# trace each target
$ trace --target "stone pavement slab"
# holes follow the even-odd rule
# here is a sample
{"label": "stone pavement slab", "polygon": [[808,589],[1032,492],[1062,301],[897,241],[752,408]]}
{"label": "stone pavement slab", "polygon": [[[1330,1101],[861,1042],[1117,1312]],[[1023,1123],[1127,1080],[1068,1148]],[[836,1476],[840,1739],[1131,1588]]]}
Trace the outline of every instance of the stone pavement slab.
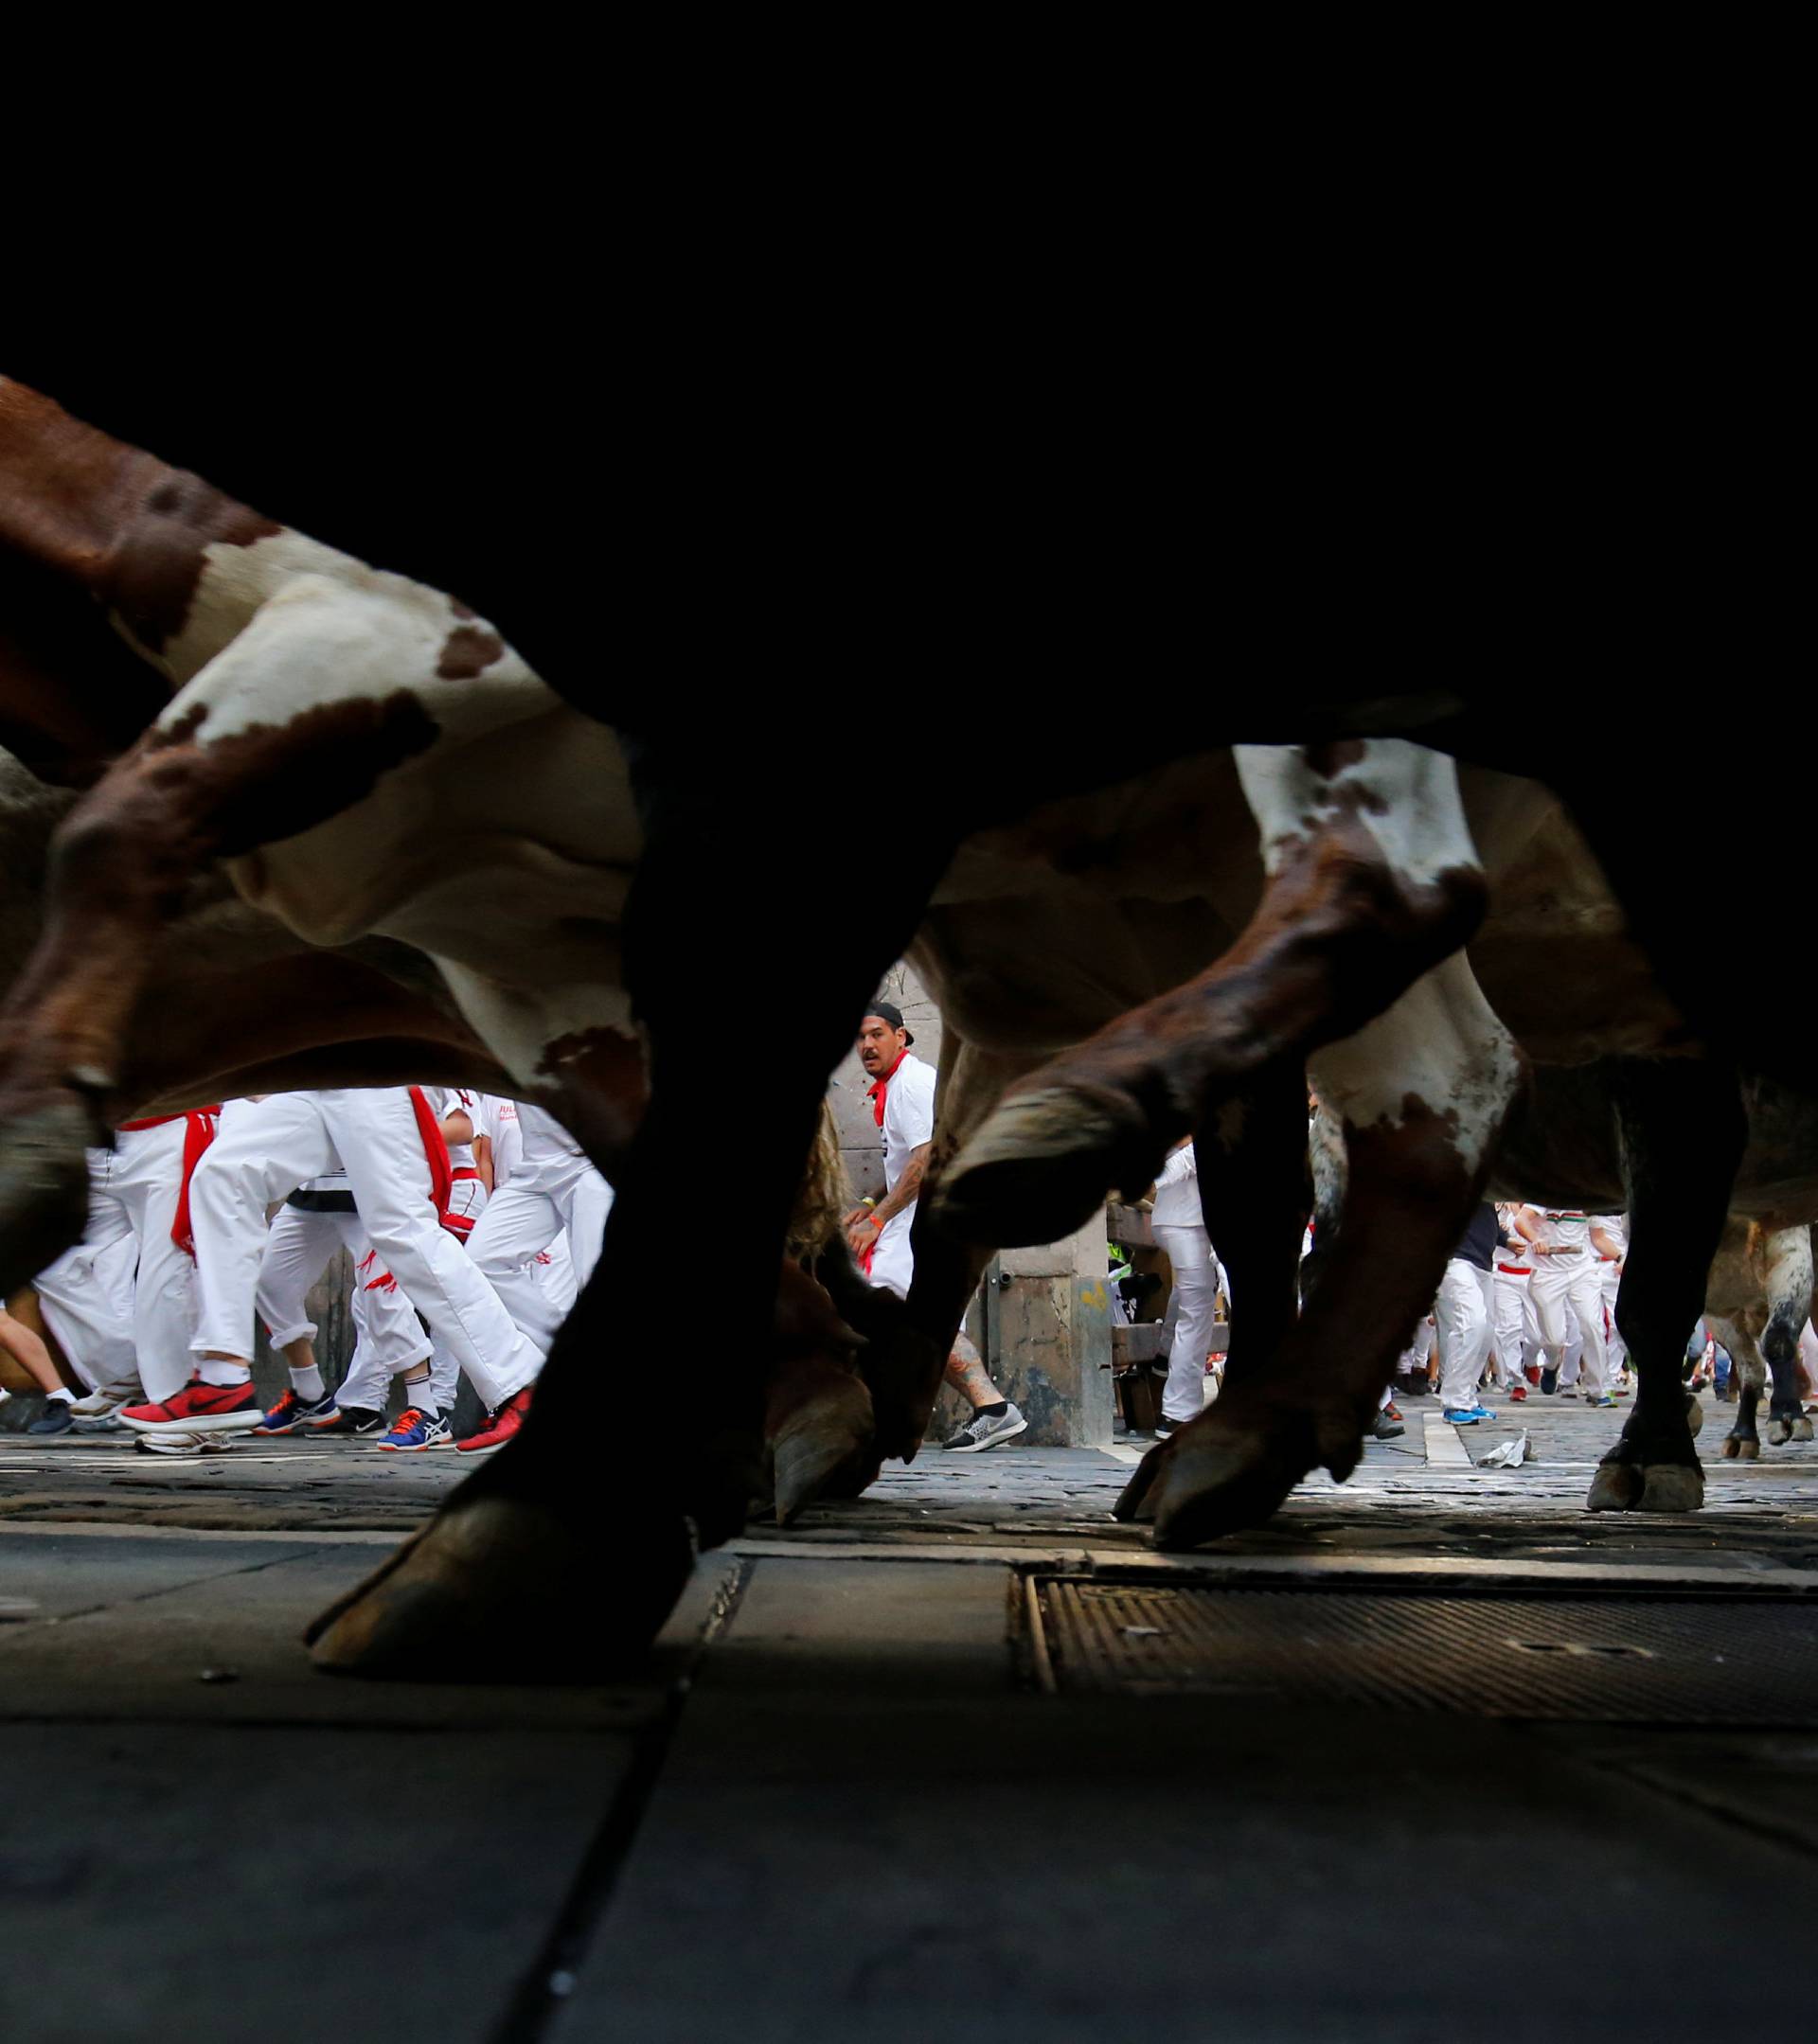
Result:
{"label": "stone pavement slab", "polygon": [[[459,1480],[451,1457],[383,1458],[362,1444],[271,1443],[182,1463],[104,1441],[0,1442],[0,1994],[4,2040],[133,2038],[687,2039],[689,2044],[1102,2039],[1603,2038],[1615,2027],[1667,2040],[1809,2026],[1809,1991],[1797,1965],[1728,1964],[1726,1904],[1744,1897],[1756,1952],[1794,1951],[1818,1905],[1818,1739],[1804,1734],[1524,1723],[1201,1697],[1036,1694],[1015,1648],[1018,1568],[1055,1555],[1077,1570],[1185,1568],[1198,1580],[1365,1575],[1452,1582],[1500,1573],[1575,1586],[1679,1581],[1804,1593],[1818,1572],[1818,1449],[1765,1449],[1758,1465],[1721,1463],[1707,1422],[1708,1511],[1675,1520],[1585,1515],[1583,1490],[1623,1415],[1538,1400],[1454,1438],[1465,1460],[1429,1461],[1424,1414],[1341,1486],[1313,1477],[1269,1524],[1180,1563],[1109,1515],[1143,1441],[1111,1453],[1007,1448],[971,1458],[928,1452],[853,1502],[814,1507],[788,1533],[761,1524],[704,1565],[645,1681],[589,1692],[338,1683],[309,1669],[298,1632]],[[1480,1470],[1472,1458],[1524,1424],[1541,1454],[1531,1469]]]}

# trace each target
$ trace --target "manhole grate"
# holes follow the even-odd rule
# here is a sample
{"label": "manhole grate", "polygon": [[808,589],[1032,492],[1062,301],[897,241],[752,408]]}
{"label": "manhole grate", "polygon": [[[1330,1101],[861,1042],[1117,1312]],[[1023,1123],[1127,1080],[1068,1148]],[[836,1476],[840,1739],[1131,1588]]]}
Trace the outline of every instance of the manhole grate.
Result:
{"label": "manhole grate", "polygon": [[1286,1703],[1341,1699],[1389,1709],[1443,1712],[1482,1717],[1793,1726],[1818,1725],[1818,1602],[1768,1597],[1385,1593],[1360,1590],[1256,1589],[1120,1583],[1031,1574],[1025,1581],[1025,1609],[1034,1666],[1044,1687],[1066,1693],[1254,1696]]}

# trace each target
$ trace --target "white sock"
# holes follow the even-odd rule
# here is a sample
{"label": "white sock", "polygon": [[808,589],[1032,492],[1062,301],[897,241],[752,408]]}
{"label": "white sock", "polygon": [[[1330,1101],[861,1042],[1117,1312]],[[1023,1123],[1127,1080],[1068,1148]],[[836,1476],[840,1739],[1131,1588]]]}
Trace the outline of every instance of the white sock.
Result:
{"label": "white sock", "polygon": [[319,1365],[312,1364],[305,1369],[292,1368],[289,1372],[292,1386],[299,1397],[311,1403],[318,1402],[327,1395]]}
{"label": "white sock", "polygon": [[203,1359],[199,1364],[198,1374],[204,1383],[221,1388],[235,1387],[251,1381],[250,1364],[213,1359]]}
{"label": "white sock", "polygon": [[77,1394],[65,1386],[61,1386],[45,1395],[50,1399],[60,1399],[73,1404]]}
{"label": "white sock", "polygon": [[407,1404],[421,1412],[428,1419],[439,1416],[431,1377],[419,1380],[404,1378],[403,1389]]}

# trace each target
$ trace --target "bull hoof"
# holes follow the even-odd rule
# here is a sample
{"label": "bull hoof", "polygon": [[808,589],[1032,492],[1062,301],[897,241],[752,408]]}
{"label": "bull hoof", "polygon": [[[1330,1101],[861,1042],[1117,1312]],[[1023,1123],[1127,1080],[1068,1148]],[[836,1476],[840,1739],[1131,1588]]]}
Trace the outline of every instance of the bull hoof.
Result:
{"label": "bull hoof", "polygon": [[1701,1432],[1703,1420],[1703,1410],[1696,1395],[1689,1393],[1686,1396],[1686,1417],[1689,1433],[1695,1438]]}
{"label": "bull hoof", "polygon": [[1154,1520],[1153,1543],[1162,1550],[1186,1550],[1226,1534],[1260,1525],[1274,1515],[1316,1462],[1316,1427],[1310,1414],[1297,1413],[1245,1418],[1222,1403],[1180,1431],[1150,1456],[1157,1467],[1138,1509]]}
{"label": "bull hoof", "polygon": [[1813,1438],[1811,1422],[1802,1415],[1795,1418],[1776,1418],[1773,1421],[1770,1437],[1772,1445],[1780,1446],[1798,1441],[1808,1441]]}
{"label": "bull hoof", "polygon": [[1113,1188],[1136,1194],[1151,1182],[1166,1153],[1166,1139],[1154,1136],[1117,1095],[1045,1086],[1007,1096],[964,1146],[934,1195],[935,1216],[941,1226],[969,1241],[997,1247],[1042,1245],[1063,1239],[1089,1221]]}
{"label": "bull hoof", "polygon": [[1808,1442],[1814,1438],[1814,1430],[1810,1420],[1802,1414],[1791,1426],[1791,1438],[1795,1441]]}
{"label": "bull hoof", "polygon": [[807,1505],[828,1495],[855,1496],[874,1479],[879,1467],[871,1397],[864,1382],[854,1376],[840,1375],[790,1413],[771,1439],[772,1488],[776,1524],[789,1527]]}
{"label": "bull hoof", "polygon": [[1639,1466],[1627,1463],[1603,1463],[1596,1471],[1587,1499],[1587,1508],[1593,1512],[1631,1510],[1639,1506],[1644,1487],[1643,1474]]}
{"label": "bull hoof", "polygon": [[474,1484],[454,1493],[430,1524],[372,1575],[315,1621],[305,1635],[315,1666],[331,1673],[381,1679],[480,1682],[583,1682],[612,1680],[637,1662],[670,1611],[692,1568],[692,1543],[680,1515],[667,1525],[645,1520],[615,1529],[595,1522],[583,1533],[547,1507]]}
{"label": "bull hoof", "polygon": [[1645,1483],[1638,1508],[1644,1512],[1669,1514],[1692,1513],[1701,1510],[1703,1502],[1704,1487],[1702,1470],[1675,1464],[1657,1464],[1643,1468]]}
{"label": "bull hoof", "polygon": [[1725,1438],[1721,1448],[1725,1458],[1745,1461],[1759,1460],[1760,1445],[1758,1437],[1739,1437],[1732,1435]]}
{"label": "bull hoof", "polygon": [[82,1236],[88,1218],[89,1177],[84,1148],[99,1139],[89,1111],[73,1096],[63,1094],[0,1121],[0,1301],[24,1286]]}

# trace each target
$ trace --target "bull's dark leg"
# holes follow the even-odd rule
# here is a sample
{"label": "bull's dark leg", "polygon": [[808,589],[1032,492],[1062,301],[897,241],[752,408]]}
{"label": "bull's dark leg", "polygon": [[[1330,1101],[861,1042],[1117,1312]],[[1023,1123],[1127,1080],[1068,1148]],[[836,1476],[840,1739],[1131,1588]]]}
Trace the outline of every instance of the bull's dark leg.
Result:
{"label": "bull's dark leg", "polygon": [[1720,1451],[1724,1459],[1752,1461],[1759,1458],[1760,1450],[1757,1418],[1760,1397],[1767,1381],[1767,1369],[1751,1332],[1740,1324],[1718,1322],[1719,1336],[1731,1354],[1734,1375],[1739,1385],[1737,1396],[1738,1408],[1729,1435],[1722,1440]]}
{"label": "bull's dark leg", "polygon": [[1588,1496],[1591,1510],[1630,1509],[1672,1512],[1697,1509],[1702,1502],[1703,1480],[1692,1435],[1681,1368],[1687,1334],[1702,1314],[1711,1264],[1722,1235],[1735,1178],[1747,1138],[1747,1123],[1735,1069],[1721,1060],[1691,1058],[1623,1061],[1613,1069],[1613,1087],[1627,1189],[1631,1238],[1617,1301],[1617,1323],[1637,1372],[1637,1396],[1615,1447],[1604,1457]]}
{"label": "bull's dark leg", "polygon": [[1010,1245],[1054,1241],[1083,1224],[1110,1187],[1150,1183],[1172,1143],[1263,1070],[1292,1064],[1356,1032],[1472,935],[1483,914],[1487,886],[1463,815],[1453,761],[1397,740],[1324,747],[1248,749],[1240,755],[1245,790],[1262,835],[1268,878],[1261,905],[1235,945],[1207,973],[1132,1012],[1022,1081],[962,1153],[936,1201],[944,1223],[973,1238]]}
{"label": "bull's dark leg", "polygon": [[1224,1393],[1240,1390],[1265,1372],[1297,1320],[1301,1245],[1312,1201],[1307,1157],[1307,1093],[1304,1067],[1292,1059],[1264,1071],[1202,1122],[1196,1142],[1201,1206],[1208,1235],[1232,1278],[1231,1338],[1223,1379]]}
{"label": "bull's dark leg", "polygon": [[1810,1228],[1802,1226],[1777,1234],[1771,1245],[1768,1274],[1770,1314],[1759,1344],[1773,1381],[1771,1440],[1776,1446],[1813,1439],[1812,1424],[1804,1412],[1798,1340],[1811,1310],[1813,1281]]}
{"label": "bull's dark leg", "polygon": [[[414,1550],[315,1627],[316,1660],[344,1673],[420,1673],[459,1672],[470,1679],[591,1675],[644,1649],[686,1581],[691,1546],[712,1546],[739,1532],[760,1479],[765,1396],[785,1235],[829,1072],[852,1041],[866,1001],[905,946],[952,846],[904,830],[888,860],[827,867],[817,789],[770,782],[729,789],[681,761],[652,815],[626,923],[626,973],[651,1044],[651,1100],[625,1162],[598,1267],[552,1347],[523,1432],[452,1495]],[[598,1466],[600,1369],[638,1352],[650,1330],[641,1302],[651,1267],[705,1241],[701,1269],[713,1299],[711,1338],[691,1360],[689,1430],[663,1448],[625,1454],[602,1486]],[[772,992],[787,995],[788,1031],[769,1034],[758,1059],[750,1014]]]}

